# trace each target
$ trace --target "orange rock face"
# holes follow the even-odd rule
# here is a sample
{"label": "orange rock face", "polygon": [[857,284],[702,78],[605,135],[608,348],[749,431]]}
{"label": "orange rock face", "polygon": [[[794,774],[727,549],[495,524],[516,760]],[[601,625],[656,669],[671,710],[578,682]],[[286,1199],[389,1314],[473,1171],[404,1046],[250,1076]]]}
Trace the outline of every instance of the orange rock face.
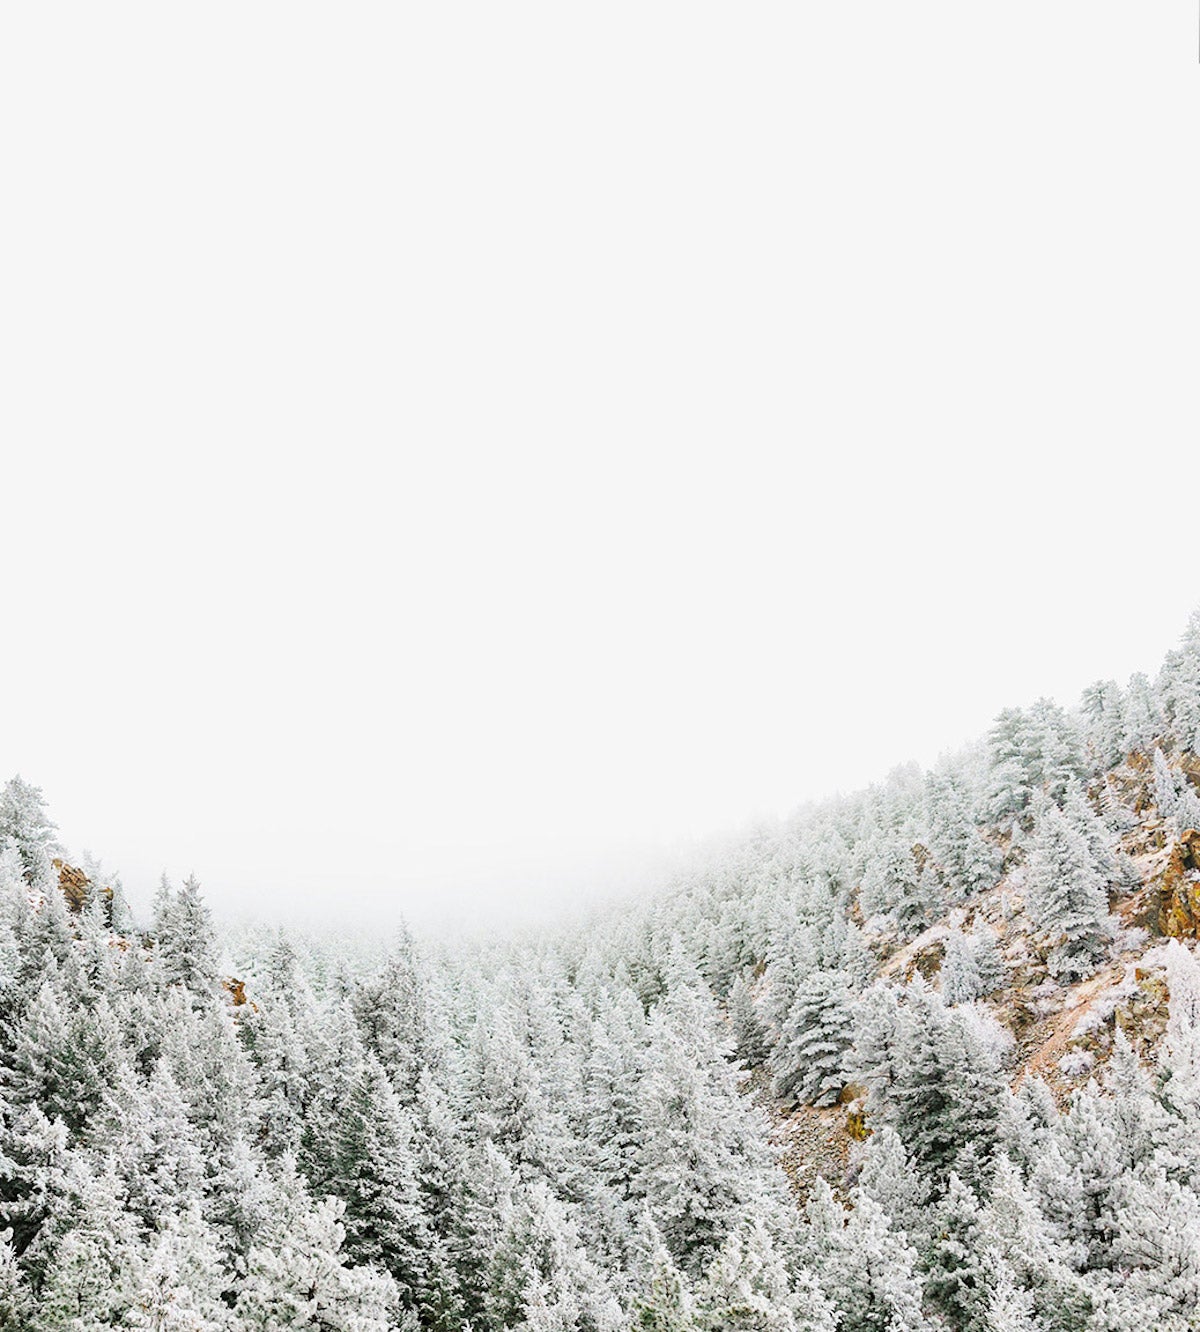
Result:
{"label": "orange rock face", "polygon": [[1193,829],[1184,832],[1179,842],[1174,848],[1159,884],[1159,906],[1158,921],[1161,932],[1166,935],[1179,938],[1200,938],[1200,830]]}
{"label": "orange rock face", "polygon": [[89,880],[82,870],[67,864],[61,859],[55,858],[51,863],[58,872],[59,886],[67,900],[69,908],[76,913],[80,912],[87,901]]}

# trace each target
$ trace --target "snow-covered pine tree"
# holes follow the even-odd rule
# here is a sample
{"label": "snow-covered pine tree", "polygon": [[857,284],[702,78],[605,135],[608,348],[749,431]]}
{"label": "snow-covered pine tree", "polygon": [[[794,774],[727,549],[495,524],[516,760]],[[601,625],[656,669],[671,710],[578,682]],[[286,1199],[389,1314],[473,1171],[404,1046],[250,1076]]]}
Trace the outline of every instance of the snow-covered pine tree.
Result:
{"label": "snow-covered pine tree", "polygon": [[639,1228],[639,1280],[632,1299],[632,1328],[639,1332],[697,1332],[692,1299],[687,1280],[677,1266],[648,1210],[643,1212]]}
{"label": "snow-covered pine tree", "polygon": [[251,1249],[245,1271],[238,1282],[236,1307],[239,1320],[246,1332],[394,1332],[397,1292],[390,1276],[369,1267],[348,1265],[343,1250],[345,1232],[340,1219],[345,1204],[333,1197],[312,1205],[302,1189],[262,1242]]}
{"label": "snow-covered pine tree", "polygon": [[921,1171],[936,1194],[943,1192],[962,1152],[970,1150],[977,1159],[988,1160],[996,1142],[1000,1094],[1003,1088],[995,1053],[981,1042],[967,1010],[951,1009],[919,978],[905,990],[903,1018],[896,1027],[894,1053],[859,1070],[867,1081],[879,1119],[895,1128],[915,1166]]}
{"label": "snow-covered pine tree", "polygon": [[868,918],[885,914],[893,919],[904,937],[913,937],[926,927],[941,905],[941,891],[930,865],[919,863],[914,848],[913,829],[885,832],[872,839],[866,853],[860,895],[862,914]]}
{"label": "snow-covered pine tree", "polygon": [[728,1063],[729,1046],[719,1032],[713,1007],[697,991],[676,991],[649,1016],[647,1073],[641,1085],[639,1115],[645,1130],[637,1185],[672,1253],[690,1274],[701,1271],[719,1247],[742,1208],[781,1198],[782,1181],[770,1159],[762,1113],[739,1094],[735,1073]]}
{"label": "snow-covered pine tree", "polygon": [[[794,1294],[785,1263],[763,1222],[748,1218],[744,1223],[731,1232],[707,1271],[697,1294],[700,1326],[713,1332],[812,1332],[813,1309],[806,1311],[807,1326],[802,1328],[797,1324]],[[828,1328],[833,1329],[832,1312],[826,1306]]]}
{"label": "snow-covered pine tree", "polygon": [[1200,607],[1192,613],[1179,648],[1167,654],[1160,674],[1158,688],[1171,734],[1179,751],[1200,752]]}
{"label": "snow-covered pine tree", "polygon": [[1025,904],[1036,929],[1049,947],[1047,963],[1055,977],[1082,977],[1090,974],[1106,953],[1111,937],[1105,880],[1085,836],[1072,826],[1065,814],[1047,799],[1035,805],[1033,828],[1025,871]]}
{"label": "snow-covered pine tree", "polygon": [[44,893],[57,885],[51,863],[52,856],[61,849],[56,839],[57,826],[50,820],[42,790],[16,775],[0,791],[0,848],[12,843],[20,859],[23,877],[34,891]]}
{"label": "snow-covered pine tree", "polygon": [[210,1002],[215,995],[217,970],[214,934],[211,916],[195,876],[189,876],[178,893],[165,900],[162,894],[170,890],[164,877],[156,907],[156,958],[163,984],[181,986],[197,1002]]}
{"label": "snow-covered pine tree", "polygon": [[992,887],[999,877],[1001,858],[999,853],[984,837],[975,823],[967,800],[959,786],[950,774],[932,773],[927,777],[926,806],[931,851],[948,885],[952,898],[961,899]]}
{"label": "snow-covered pine tree", "polygon": [[1150,681],[1144,673],[1135,673],[1129,680],[1124,699],[1124,730],[1127,746],[1130,752],[1147,753],[1163,734],[1164,723],[1159,702]]}
{"label": "snow-covered pine tree", "polygon": [[1044,697],[1027,709],[1007,709],[1000,714],[989,735],[991,764],[990,814],[999,823],[1027,822],[1026,815],[1037,793],[1043,793],[1056,803],[1061,800],[1070,782],[1082,780],[1086,774],[1081,742],[1077,729],[1062,708]]}
{"label": "snow-covered pine tree", "polygon": [[759,1016],[750,987],[744,975],[739,975],[735,980],[729,994],[727,1003],[728,1013],[733,1035],[735,1051],[740,1061],[747,1067],[757,1067],[766,1060],[770,1048],[765,1027]]}
{"label": "snow-covered pine tree", "polygon": [[951,1006],[975,1000],[983,991],[983,983],[971,946],[966,937],[960,930],[952,929],[946,938],[944,956],[940,972],[941,992],[944,1002]]}
{"label": "snow-covered pine tree", "polygon": [[1114,767],[1123,760],[1129,749],[1125,724],[1125,704],[1120,686],[1114,680],[1101,680],[1085,688],[1081,701],[1081,711],[1085,724],[1087,748],[1092,758],[1094,770],[1101,771]]}
{"label": "snow-covered pine tree", "polygon": [[851,998],[842,972],[833,969],[817,968],[809,971],[796,987],[791,1009],[784,1018],[770,1056],[775,1094],[781,1098],[795,1098],[807,1104],[822,1106],[835,1103],[846,1081],[844,1064],[851,1037]]}

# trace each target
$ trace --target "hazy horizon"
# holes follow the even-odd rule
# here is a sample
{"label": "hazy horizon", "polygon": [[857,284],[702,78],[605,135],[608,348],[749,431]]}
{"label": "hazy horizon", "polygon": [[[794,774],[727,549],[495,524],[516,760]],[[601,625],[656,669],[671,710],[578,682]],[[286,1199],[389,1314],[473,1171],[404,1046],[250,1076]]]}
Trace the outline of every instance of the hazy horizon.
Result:
{"label": "hazy horizon", "polygon": [[[520,848],[524,861],[507,849],[482,854],[465,870],[461,854],[452,873],[420,877],[407,873],[404,862],[381,863],[379,886],[331,877],[323,881],[304,868],[302,857],[279,856],[272,876],[259,886],[244,878],[229,882],[204,871],[203,850],[195,863],[153,866],[131,840],[132,855],[118,861],[103,845],[79,842],[62,816],[54,790],[44,788],[68,853],[99,855],[106,869],[119,873],[132,904],[146,910],[162,872],[176,882],[194,872],[220,917],[318,926],[337,918],[350,925],[374,920],[386,928],[402,919],[419,928],[442,924],[486,928],[503,920],[522,927],[540,918],[578,913],[637,892],[661,886],[673,872],[699,863],[707,853],[750,832],[756,824],[781,821],[806,803],[830,799],[877,782],[898,765],[915,761],[927,770],[939,757],[981,738],[1000,707],[1024,704],[1045,693],[1066,706],[1075,705],[1084,686],[1099,678],[1116,678],[1122,685],[1136,669],[1154,676],[1165,652],[1176,644],[1188,615],[1182,614],[1178,632],[1167,631],[1163,649],[1151,660],[1144,653],[1131,656],[1129,638],[1108,645],[1110,669],[1095,671],[1081,664],[1078,686],[1065,691],[1041,690],[987,706],[979,696],[964,701],[983,718],[976,731],[936,744],[931,740],[920,753],[884,756],[863,740],[857,763],[843,766],[844,780],[822,786],[820,773],[809,772],[803,794],[774,808],[742,809],[725,821],[678,833],[673,840],[622,840],[622,829],[613,829],[607,841],[592,848],[568,848],[549,839]],[[1059,683],[1069,677],[1060,667]],[[20,773],[41,785],[31,772]]]}
{"label": "hazy horizon", "polygon": [[959,5],[812,7],[480,11],[464,26],[447,11],[82,10],[67,34],[45,9],[7,13],[0,65],[9,182],[28,206],[3,219],[11,262],[2,313],[6,501],[0,532],[10,576],[0,769],[42,785],[65,839],[119,869],[134,896],[194,871],[220,911],[506,915],[637,878],[641,866],[978,737],[1000,708],[1047,694],[1069,703],[1092,678],[1155,669],[1200,598],[1185,480],[1195,466],[1200,302],[1194,12],[1073,2],[974,12]]}

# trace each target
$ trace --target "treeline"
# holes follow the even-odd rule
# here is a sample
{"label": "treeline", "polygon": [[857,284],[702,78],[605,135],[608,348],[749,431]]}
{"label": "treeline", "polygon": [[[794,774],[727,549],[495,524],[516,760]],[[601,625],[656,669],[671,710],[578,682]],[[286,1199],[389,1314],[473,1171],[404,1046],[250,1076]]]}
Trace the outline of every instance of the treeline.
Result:
{"label": "treeline", "polygon": [[[1142,884],[1144,846],[1166,847],[1199,818],[1190,774],[1200,741],[1200,617],[1157,678],[1095,685],[1074,712],[1044,701],[1002,714],[985,742],[926,773],[904,767],[876,788],[802,812],[671,885],[643,909],[529,942],[466,946],[397,936],[381,967],[348,953],[333,967],[286,934],[239,934],[233,984],[198,884],[162,885],[149,920],[135,921],[116,879],[88,863],[84,888],[61,891],[56,834],[38,790],[13,778],[0,799],[0,1330],[133,1328],[202,1332],[382,1332],[386,1329],[558,1332],[877,1332],[948,1328],[971,1332],[1117,1332],[1200,1327],[1200,967],[1190,949],[1121,924],[1112,909]],[[1079,1051],[1069,1099],[1019,1069],[1008,1001],[1014,992],[1050,1011],[1083,981],[1130,958],[1167,977],[1170,1019],[1159,1041],[1110,1033],[1093,1070]],[[844,1173],[807,1179],[801,1199],[782,1169],[765,1107],[831,1107],[852,1098],[867,1130]],[[936,969],[913,962],[925,937],[935,940]]]}

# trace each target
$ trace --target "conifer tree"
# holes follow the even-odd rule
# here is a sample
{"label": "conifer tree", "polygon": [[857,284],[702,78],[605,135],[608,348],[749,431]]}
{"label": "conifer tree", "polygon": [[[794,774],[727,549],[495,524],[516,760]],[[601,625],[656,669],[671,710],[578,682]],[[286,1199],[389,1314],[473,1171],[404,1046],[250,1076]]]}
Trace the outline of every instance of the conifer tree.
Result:
{"label": "conifer tree", "polygon": [[777,1251],[767,1227],[760,1221],[750,1218],[731,1232],[706,1273],[698,1295],[701,1327],[723,1332],[799,1332],[794,1309],[794,1298],[785,1264]]}
{"label": "conifer tree", "polygon": [[359,983],[354,990],[353,1005],[365,1046],[375,1054],[389,1075],[402,1102],[407,1105],[414,1099],[421,1069],[429,1064],[432,1054],[426,1007],[425,983],[414,940],[406,928],[401,928],[383,967],[376,975]]}
{"label": "conifer tree", "polygon": [[796,990],[791,1009],[784,1018],[770,1057],[775,1093],[780,1098],[795,1097],[805,1103],[821,1106],[835,1103],[845,1083],[844,1063],[851,1032],[851,1003],[842,974],[834,970],[816,969],[803,978]]}
{"label": "conifer tree", "polygon": [[11,1232],[0,1230],[0,1332],[22,1332],[30,1326],[34,1307],[33,1298],[19,1266],[11,1241]]}
{"label": "conifer tree", "polygon": [[944,957],[940,973],[942,999],[950,1006],[972,1001],[982,993],[983,982],[970,945],[960,930],[951,930],[946,940]]}
{"label": "conifer tree", "polygon": [[638,1332],[697,1332],[692,1299],[686,1279],[676,1264],[648,1211],[643,1213],[639,1235],[639,1246],[642,1253],[642,1274],[640,1286],[634,1297],[632,1326]]}
{"label": "conifer tree", "polygon": [[427,1313],[441,1308],[452,1286],[446,1255],[435,1242],[422,1207],[410,1120],[377,1058],[369,1053],[356,1070],[346,1101],[341,1105],[332,1176],[325,1182],[345,1201],[346,1251],[356,1262],[376,1265],[392,1274],[406,1307]]}
{"label": "conifer tree", "polygon": [[728,1005],[729,1020],[732,1028],[735,1050],[740,1061],[747,1067],[755,1067],[761,1065],[767,1057],[770,1048],[765,1028],[759,1017],[750,988],[744,976],[738,976],[729,992]]}
{"label": "conifer tree", "polygon": [[873,840],[868,851],[862,879],[860,898],[864,917],[887,914],[893,918],[905,937],[911,937],[921,932],[934,916],[941,903],[937,884],[929,867],[919,864],[914,854],[914,842],[911,831],[901,830],[885,834]]}
{"label": "conifer tree", "polygon": [[1091,973],[1105,954],[1111,937],[1104,879],[1083,834],[1077,831],[1058,808],[1045,801],[1037,806],[1025,877],[1026,905],[1035,927],[1049,945],[1048,965],[1053,976],[1083,977]]}
{"label": "conifer tree", "polygon": [[169,911],[160,925],[157,946],[163,978],[167,984],[181,986],[199,1001],[211,1000],[215,990],[217,969],[211,916],[201,894],[200,887],[194,876],[189,876],[171,903]]}
{"label": "conifer tree", "polygon": [[999,876],[1001,855],[985,839],[974,821],[967,801],[959,787],[949,775],[930,774],[927,780],[926,803],[931,849],[955,899],[960,899],[993,887]]}
{"label": "conifer tree", "polygon": [[1050,700],[1042,698],[1028,709],[1007,709],[1000,714],[989,735],[991,769],[990,814],[999,823],[1027,822],[1026,815],[1036,795],[1041,792],[1054,802],[1060,802],[1070,782],[1081,780],[1085,774],[1079,735],[1064,711]]}
{"label": "conifer tree", "polygon": [[[1200,1113],[1200,961],[1176,940],[1170,940],[1166,950],[1166,972],[1169,991],[1168,1021],[1160,1056],[1164,1100],[1173,1112],[1186,1123],[1195,1123]],[[1200,1166],[1200,1152],[1195,1158]]]}
{"label": "conifer tree", "polygon": [[924,1332],[931,1328],[922,1311],[922,1284],[917,1269],[917,1255],[907,1241],[892,1229],[878,1205],[864,1195],[849,1217],[829,1271],[821,1274],[828,1284],[825,1292],[840,1313],[838,1328],[860,1332]]}
{"label": "conifer tree", "polygon": [[900,1024],[894,1064],[880,1065],[867,1072],[874,1080],[870,1090],[881,1119],[895,1128],[914,1163],[939,1194],[944,1189],[960,1155],[968,1147],[985,1161],[994,1149],[1002,1084],[993,1052],[982,1045],[964,1011],[945,1008],[940,998],[918,979],[905,992],[905,1020]]}
{"label": "conifer tree", "polygon": [[998,1268],[987,1297],[985,1326],[986,1332],[1040,1332],[1040,1327],[1035,1318],[1035,1306],[1032,1294],[1017,1285],[1007,1265]]}
{"label": "conifer tree", "polygon": [[1191,614],[1180,648],[1168,654],[1160,674],[1159,691],[1171,732],[1179,749],[1200,752],[1200,607]]}
{"label": "conifer tree", "polygon": [[857,1185],[858,1192],[875,1200],[894,1228],[911,1236],[915,1234],[923,1219],[929,1189],[918,1172],[914,1170],[898,1134],[889,1124],[879,1124],[872,1132],[866,1142],[863,1162]]}
{"label": "conifer tree", "polygon": [[50,858],[60,849],[55,837],[56,826],[49,818],[41,789],[25,781],[18,774],[8,781],[0,792],[0,848],[12,843],[19,857],[23,876],[28,884],[38,892],[44,893],[56,886]]}
{"label": "conifer tree", "polygon": [[125,1209],[122,1184],[111,1170],[97,1167],[82,1154],[71,1153],[55,1183],[55,1195],[48,1218],[23,1260],[35,1275],[36,1332],[78,1328],[81,1314],[94,1326],[116,1325],[131,1299],[138,1247],[136,1223]]}
{"label": "conifer tree", "polygon": [[397,1295],[392,1278],[372,1268],[347,1266],[343,1251],[342,1202],[331,1198],[312,1206],[302,1194],[280,1218],[273,1234],[251,1249],[238,1288],[236,1310],[246,1332],[355,1332],[393,1332]]}
{"label": "conifer tree", "polygon": [[548,1310],[571,1311],[578,1332],[619,1332],[623,1316],[603,1272],[590,1260],[580,1243],[578,1228],[569,1210],[540,1182],[519,1188],[513,1196],[499,1244],[492,1256],[490,1324],[499,1329],[517,1325],[529,1304],[532,1282],[540,1304]]}
{"label": "conifer tree", "polygon": [[1136,673],[1130,678],[1125,695],[1123,720],[1126,743],[1129,751],[1146,753],[1162,735],[1164,724],[1159,703],[1148,677],[1142,673]]}
{"label": "conifer tree", "polygon": [[638,1185],[670,1249],[690,1273],[698,1273],[717,1250],[741,1207],[768,1198],[778,1183],[766,1148],[764,1126],[758,1111],[741,1098],[710,1010],[702,1007],[699,996],[684,994],[652,1013],[649,1024],[650,1054],[648,1071],[641,1088],[640,1116],[645,1128]]}
{"label": "conifer tree", "polygon": [[1130,747],[1127,742],[1124,699],[1119,685],[1113,680],[1098,681],[1085,689],[1081,703],[1081,710],[1086,724],[1088,747],[1097,770],[1111,769],[1123,760]]}
{"label": "conifer tree", "polygon": [[149,1250],[130,1284],[130,1297],[126,1325],[150,1332],[236,1332],[241,1328],[225,1301],[227,1279],[216,1242],[194,1204],[150,1238]]}
{"label": "conifer tree", "polygon": [[930,1302],[950,1319],[953,1327],[978,1328],[982,1322],[988,1274],[980,1240],[980,1207],[975,1192],[953,1171],[945,1195],[937,1208],[933,1223],[934,1234],[925,1258],[926,1281],[925,1290]]}

